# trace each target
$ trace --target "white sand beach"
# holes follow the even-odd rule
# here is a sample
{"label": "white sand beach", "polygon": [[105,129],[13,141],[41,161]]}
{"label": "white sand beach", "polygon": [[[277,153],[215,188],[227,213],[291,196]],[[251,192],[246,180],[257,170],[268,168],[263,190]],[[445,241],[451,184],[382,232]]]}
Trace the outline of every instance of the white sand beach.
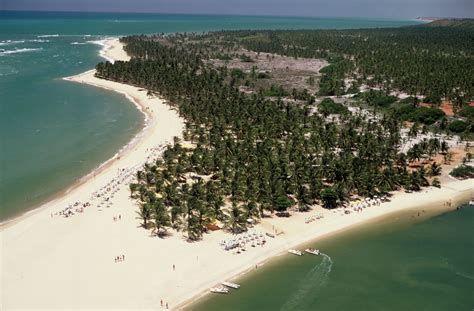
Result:
{"label": "white sand beach", "polygon": [[[171,142],[174,136],[181,136],[184,121],[160,99],[147,97],[146,90],[131,86],[95,78],[93,70],[67,79],[74,82],[84,83],[126,94],[147,116],[146,126],[130,145],[68,192],[25,216],[21,217],[1,228],[0,237],[1,285],[0,310],[104,310],[151,310],[170,309],[179,309],[186,303],[207,292],[209,288],[246,271],[253,270],[256,266],[296,245],[382,217],[396,217],[397,212],[410,209],[425,210],[439,213],[455,208],[458,203],[469,201],[473,194],[474,184],[472,180],[457,181],[445,178],[441,189],[430,187],[416,193],[396,193],[389,202],[369,207],[362,212],[345,215],[339,210],[333,211],[317,208],[307,213],[298,213],[289,218],[267,217],[253,229],[263,233],[274,233],[275,228],[284,233],[268,239],[266,245],[249,248],[240,255],[221,249],[219,242],[232,236],[222,231],[216,231],[205,235],[202,241],[189,244],[180,232],[170,231],[171,235],[164,238],[150,236],[150,232],[140,228],[136,218],[137,204],[131,199],[127,181],[131,179],[132,168],[138,168],[152,153],[155,157],[159,152],[159,146]],[[109,59],[128,60],[118,40],[109,40],[104,51]],[[71,209],[75,215],[68,217],[55,215],[74,202],[82,202]],[[304,219],[317,214],[324,214],[323,218],[307,224]],[[92,205],[83,208],[83,212],[77,212],[86,201]],[[101,197],[90,200],[101,189]],[[116,262],[115,257],[124,255],[124,260]],[[444,204],[451,200],[451,206]]]}

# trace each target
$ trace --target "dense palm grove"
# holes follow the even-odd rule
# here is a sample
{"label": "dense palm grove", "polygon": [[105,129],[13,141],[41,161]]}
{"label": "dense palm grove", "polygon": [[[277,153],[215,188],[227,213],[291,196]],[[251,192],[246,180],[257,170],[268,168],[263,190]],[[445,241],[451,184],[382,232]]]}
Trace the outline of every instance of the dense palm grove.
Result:
{"label": "dense palm grove", "polygon": [[352,78],[357,86],[363,83],[373,86],[377,86],[384,90],[399,90],[414,95],[418,94],[431,97],[442,97],[462,103],[474,99],[474,33],[471,29],[453,28],[404,27],[391,29],[342,30],[266,31],[254,31],[222,32],[210,34],[212,38],[219,37],[226,42],[238,43],[252,51],[275,53],[294,57],[315,58],[324,58],[333,63],[322,71],[326,74],[321,83],[323,92],[319,95],[339,95],[345,93],[344,77]]}
{"label": "dense palm grove", "polygon": [[[402,188],[415,191],[428,184],[427,175],[439,175],[439,166],[433,165],[428,173],[423,167],[414,171],[407,168],[407,162],[434,156],[447,146],[435,138],[416,145],[406,154],[398,152],[401,141],[399,119],[387,115],[380,119],[350,113],[347,109],[338,115],[320,114],[314,107],[314,99],[309,99],[302,105],[279,99],[269,99],[261,93],[243,94],[229,77],[230,73],[225,67],[213,68],[203,60],[210,55],[201,43],[183,44],[178,43],[212,35],[194,36],[176,35],[168,38],[138,36],[123,38],[127,52],[134,57],[128,62],[102,63],[97,66],[97,76],[146,88],[151,93],[157,92],[167,99],[186,121],[183,139],[189,143],[184,144],[177,138],[165,151],[162,158],[146,165],[137,175],[138,183],[130,185],[131,194],[140,201],[140,216],[146,229],[153,226],[158,235],[170,227],[187,232],[190,241],[201,238],[207,224],[220,220],[232,233],[245,230],[247,219],[262,217],[266,211],[284,213],[291,206],[302,211],[319,202],[330,209],[354,196],[371,196]],[[302,31],[288,36],[283,32],[268,33],[269,37],[293,37],[300,45],[291,47],[299,56],[307,56],[302,44],[313,33]],[[450,41],[445,45],[455,57],[466,61],[458,50],[450,46]],[[265,46],[257,46],[248,41],[248,48],[266,50]],[[380,63],[390,72],[395,66]],[[249,35],[244,32],[235,32],[233,36]],[[469,86],[465,80],[460,84],[466,90]],[[340,43],[339,49],[352,49]],[[326,32],[319,32],[321,36],[330,38]],[[288,53],[273,47],[271,51]],[[373,54],[376,60],[378,53],[375,49]],[[232,33],[219,33],[227,36]]]}

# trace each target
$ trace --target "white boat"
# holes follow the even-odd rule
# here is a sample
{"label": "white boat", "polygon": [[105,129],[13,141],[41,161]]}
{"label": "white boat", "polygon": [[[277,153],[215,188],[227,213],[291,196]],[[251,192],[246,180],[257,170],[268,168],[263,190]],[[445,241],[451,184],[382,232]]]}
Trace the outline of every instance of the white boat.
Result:
{"label": "white boat", "polygon": [[228,290],[227,288],[222,286],[223,287],[215,287],[210,289],[210,292],[215,293],[227,294],[229,292],[229,288]]}
{"label": "white boat", "polygon": [[225,281],[227,282],[222,282],[221,284],[227,287],[236,289],[240,288],[240,285],[235,283],[229,282]]}
{"label": "white boat", "polygon": [[299,256],[302,256],[303,254],[301,251],[293,249],[288,250],[289,253]]}
{"label": "white boat", "polygon": [[474,205],[474,200],[470,200],[472,201],[469,201],[469,205]]}
{"label": "white boat", "polygon": [[305,249],[305,253],[306,252],[310,254],[317,255],[317,256],[320,255],[320,251],[318,249],[308,248],[309,249]]}

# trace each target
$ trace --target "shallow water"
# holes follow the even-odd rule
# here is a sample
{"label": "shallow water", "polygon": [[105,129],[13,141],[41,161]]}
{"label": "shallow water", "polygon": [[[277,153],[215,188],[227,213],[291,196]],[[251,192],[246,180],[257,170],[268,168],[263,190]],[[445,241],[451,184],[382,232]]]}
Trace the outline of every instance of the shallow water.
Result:
{"label": "shallow water", "polygon": [[269,262],[254,272],[237,280],[241,287],[227,295],[208,295],[188,308],[188,310],[301,310],[472,310],[474,303],[473,293],[474,289],[474,206],[435,217],[420,222],[419,218],[412,218],[413,213],[384,220],[376,224],[350,230],[302,247],[311,247],[320,248],[324,254],[318,257],[307,255],[300,257],[286,254]]}

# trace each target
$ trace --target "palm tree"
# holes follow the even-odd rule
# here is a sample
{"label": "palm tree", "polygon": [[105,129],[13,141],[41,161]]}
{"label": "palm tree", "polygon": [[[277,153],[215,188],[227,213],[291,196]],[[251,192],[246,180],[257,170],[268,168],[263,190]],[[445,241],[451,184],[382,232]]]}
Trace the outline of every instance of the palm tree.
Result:
{"label": "palm tree", "polygon": [[442,170],[441,166],[437,165],[437,163],[435,162],[433,162],[430,167],[429,171],[429,175],[432,176],[437,176],[441,174],[441,170]]}
{"label": "palm tree", "polygon": [[161,235],[161,230],[171,225],[171,219],[161,199],[156,201],[155,201],[153,205],[153,213],[152,218],[153,216],[155,232],[158,236]]}
{"label": "palm tree", "polygon": [[325,208],[332,209],[336,207],[337,207],[337,201],[338,197],[337,193],[334,189],[330,188],[325,188],[321,193],[321,200],[323,201],[323,205]]}
{"label": "palm tree", "polygon": [[229,230],[233,233],[239,233],[246,230],[246,220],[245,215],[242,211],[242,209],[236,204],[238,203],[233,202],[228,216],[226,220],[225,227],[225,228]]}
{"label": "palm tree", "polygon": [[150,203],[146,203],[141,205],[138,211],[136,212],[138,215],[137,219],[139,219],[143,221],[142,226],[146,229],[148,229],[148,222],[151,218],[152,214],[152,209]]}
{"label": "palm tree", "polygon": [[133,197],[134,193],[139,189],[140,185],[141,184],[132,183],[130,184],[129,185],[130,193],[130,197]]}

